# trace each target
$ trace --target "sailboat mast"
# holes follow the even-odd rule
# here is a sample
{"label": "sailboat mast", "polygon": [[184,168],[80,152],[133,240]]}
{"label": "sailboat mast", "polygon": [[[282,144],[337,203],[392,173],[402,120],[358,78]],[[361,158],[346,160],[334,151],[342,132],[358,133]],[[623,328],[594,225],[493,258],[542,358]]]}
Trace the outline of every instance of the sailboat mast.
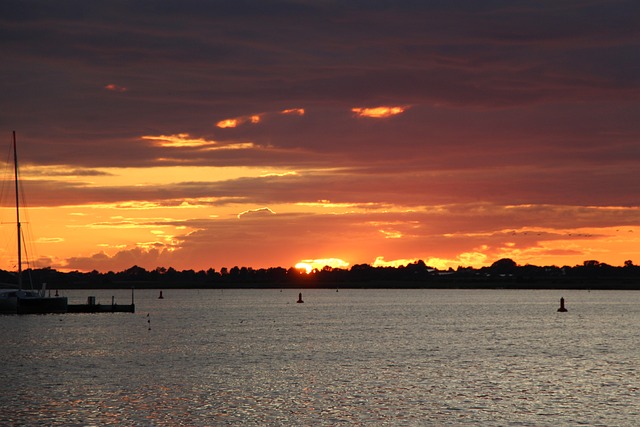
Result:
{"label": "sailboat mast", "polygon": [[16,134],[13,130],[13,145],[14,163],[15,185],[16,213],[17,234],[18,266],[18,286],[19,290],[22,290],[22,270],[21,241],[21,227],[19,205],[19,194],[18,171],[17,149],[16,146]]}

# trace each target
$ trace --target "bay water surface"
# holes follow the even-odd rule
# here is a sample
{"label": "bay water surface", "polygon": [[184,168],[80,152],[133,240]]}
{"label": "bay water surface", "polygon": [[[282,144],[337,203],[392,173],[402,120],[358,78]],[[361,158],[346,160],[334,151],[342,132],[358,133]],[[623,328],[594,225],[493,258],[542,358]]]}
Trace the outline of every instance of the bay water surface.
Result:
{"label": "bay water surface", "polygon": [[[136,313],[0,316],[0,426],[206,426],[239,425],[271,426],[396,425],[418,426],[441,425],[525,426],[578,425],[631,426],[640,423],[640,291],[472,290],[277,290],[165,290],[161,300],[157,290],[136,290]],[[64,291],[71,303],[83,303],[91,293],[102,303],[130,303],[130,291],[77,291]],[[565,298],[568,313],[558,313],[560,296]],[[296,304],[299,292],[303,293],[304,304]]]}

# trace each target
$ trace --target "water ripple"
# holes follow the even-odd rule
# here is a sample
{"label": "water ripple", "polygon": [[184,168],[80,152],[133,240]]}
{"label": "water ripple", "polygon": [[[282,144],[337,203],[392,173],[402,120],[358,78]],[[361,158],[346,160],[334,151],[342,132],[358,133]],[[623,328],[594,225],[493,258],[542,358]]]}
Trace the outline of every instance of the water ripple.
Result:
{"label": "water ripple", "polygon": [[634,293],[608,292],[564,292],[572,311],[556,314],[557,294],[538,291],[350,291],[307,291],[304,307],[291,303],[297,292],[225,290],[223,295],[215,291],[172,291],[160,302],[153,291],[141,292],[138,314],[1,317],[3,347],[0,361],[6,375],[0,383],[0,425],[58,426],[127,425],[143,426],[298,425],[502,425],[525,426],[556,425],[634,425],[640,413],[639,336],[635,328],[640,318],[640,297]]}

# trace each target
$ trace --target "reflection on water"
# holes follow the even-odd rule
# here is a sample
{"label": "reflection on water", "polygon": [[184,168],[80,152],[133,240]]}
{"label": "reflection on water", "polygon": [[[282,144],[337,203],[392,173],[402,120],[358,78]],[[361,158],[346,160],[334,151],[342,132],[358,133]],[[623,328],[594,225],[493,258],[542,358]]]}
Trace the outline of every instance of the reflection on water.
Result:
{"label": "reflection on water", "polygon": [[[0,425],[144,425],[163,426],[260,425],[457,425],[471,422],[483,425],[635,425],[640,412],[639,344],[640,292],[436,290],[304,290],[304,304],[296,304],[298,290],[165,290],[161,301],[157,291],[136,291],[137,313],[0,316],[3,378],[0,384]],[[119,301],[131,298],[127,292],[104,291],[97,298],[109,303],[113,292]],[[69,291],[70,303],[83,300],[88,291]],[[557,313],[560,295],[565,297],[569,313]]]}

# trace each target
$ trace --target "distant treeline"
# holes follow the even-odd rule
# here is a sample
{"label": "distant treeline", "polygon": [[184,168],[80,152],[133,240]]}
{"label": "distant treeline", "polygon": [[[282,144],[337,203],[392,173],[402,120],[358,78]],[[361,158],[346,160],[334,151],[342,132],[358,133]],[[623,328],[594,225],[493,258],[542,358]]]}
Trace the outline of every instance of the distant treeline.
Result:
{"label": "distant treeline", "polygon": [[[343,269],[327,267],[309,272],[293,268],[281,268],[255,269],[244,267],[223,268],[219,271],[212,269],[196,271],[160,267],[150,271],[138,266],[119,272],[60,272],[50,268],[24,270],[23,283],[33,283],[33,287],[38,288],[45,282],[48,289],[134,288],[448,288],[575,289],[640,289],[640,267],[627,260],[623,267],[616,267],[595,261],[586,261],[581,265],[569,267],[518,265],[512,260],[506,258],[495,262],[490,266],[477,269],[460,267],[455,270],[439,270],[428,266],[422,261],[399,267],[376,267],[366,264],[357,264],[348,269]],[[0,283],[16,283],[16,274],[0,270]]]}

